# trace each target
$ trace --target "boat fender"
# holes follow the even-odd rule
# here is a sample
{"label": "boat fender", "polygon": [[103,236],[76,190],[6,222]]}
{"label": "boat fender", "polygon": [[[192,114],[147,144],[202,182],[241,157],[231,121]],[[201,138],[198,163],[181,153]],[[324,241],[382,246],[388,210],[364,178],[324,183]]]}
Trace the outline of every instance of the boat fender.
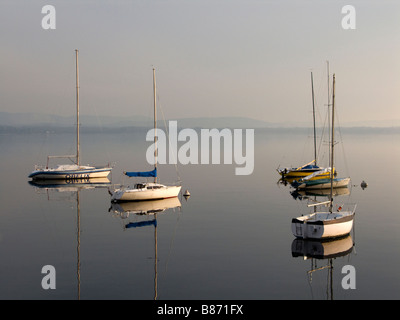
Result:
{"label": "boat fender", "polygon": [[362,190],[363,189],[364,189],[369,185],[363,180],[361,183]]}

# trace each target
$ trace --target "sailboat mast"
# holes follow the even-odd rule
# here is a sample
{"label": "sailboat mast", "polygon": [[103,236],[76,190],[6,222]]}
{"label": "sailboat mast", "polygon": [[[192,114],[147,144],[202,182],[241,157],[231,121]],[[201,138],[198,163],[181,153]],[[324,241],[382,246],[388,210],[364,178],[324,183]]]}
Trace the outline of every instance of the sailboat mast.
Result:
{"label": "sailboat mast", "polygon": [[79,135],[79,125],[80,127],[79,120],[79,78],[78,59],[78,51],[77,49],[75,50],[76,54],[76,94],[77,114],[77,145],[76,158],[77,164],[79,167],[80,163],[79,146],[80,146]]}
{"label": "sailboat mast", "polygon": [[334,153],[334,117],[335,97],[335,74],[333,74],[333,86],[332,105],[332,124],[331,143],[331,167],[332,165],[331,174],[331,185],[330,196],[331,200],[330,207],[330,211],[332,214],[333,206],[333,177]]}
{"label": "sailboat mast", "polygon": [[[329,77],[329,61],[327,61],[327,88],[328,106],[328,133],[330,130],[330,98]],[[333,164],[330,164],[331,168],[331,171],[333,171]],[[329,150],[329,160],[331,157],[330,152],[330,148],[328,148]],[[330,140],[331,139],[328,139],[328,145]],[[330,133],[329,134],[330,136]]]}
{"label": "sailboat mast", "polygon": [[317,159],[316,142],[316,129],[315,116],[315,112],[314,95],[313,78],[313,74],[311,71],[311,78],[312,92],[312,96],[313,114],[313,118],[314,136],[314,161],[315,167],[317,164]]}
{"label": "sailboat mast", "polygon": [[[157,128],[157,124],[156,105],[156,85],[155,72],[155,68],[153,68],[153,82],[154,100],[154,140],[155,150],[154,154],[155,158],[155,169],[157,169],[157,157],[158,153],[157,144],[157,136],[156,132]],[[157,180],[157,176],[155,176],[154,181],[156,184]]]}

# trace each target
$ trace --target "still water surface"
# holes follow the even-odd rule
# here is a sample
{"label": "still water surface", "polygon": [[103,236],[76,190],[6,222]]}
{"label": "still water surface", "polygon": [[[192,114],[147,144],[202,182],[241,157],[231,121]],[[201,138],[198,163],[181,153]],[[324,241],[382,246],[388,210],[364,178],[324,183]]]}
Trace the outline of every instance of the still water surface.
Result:
{"label": "still water surface", "polygon": [[[290,187],[278,183],[277,167],[305,164],[312,156],[305,133],[280,133],[257,131],[255,137],[255,165],[253,175],[235,176],[235,165],[195,165],[177,166],[183,187],[191,192],[190,199],[179,196],[180,208],[169,209],[156,215],[140,215],[124,213],[111,206],[107,186],[92,188],[46,188],[29,185],[27,177],[35,165],[45,163],[47,154],[74,154],[74,134],[0,134],[1,155],[0,232],[0,299],[190,299],[400,299],[400,274],[398,270],[400,259],[400,220],[397,206],[400,151],[398,134],[362,134],[348,133],[343,135],[345,158],[341,157],[342,149],[338,148],[337,169],[340,175],[350,175],[353,184],[348,195],[335,197],[341,201],[357,203],[356,219],[347,250],[340,249],[340,242],[331,250],[344,253],[332,259],[304,259],[291,249],[303,245],[294,241],[290,226],[291,218],[309,212],[307,201],[292,197]],[[130,182],[121,174],[125,170],[150,170],[144,157],[149,143],[145,141],[145,133],[112,133],[81,134],[82,164],[116,162],[111,178],[112,183]],[[344,276],[341,272],[343,265],[353,265],[356,271],[356,289],[343,290],[341,283]],[[46,264],[56,268],[56,290],[44,290],[41,285],[44,275],[41,271]],[[161,182],[173,182],[177,177],[174,165],[164,165],[159,168]],[[364,191],[359,185],[363,179],[369,184]],[[142,221],[149,222],[146,226],[132,228]],[[318,272],[308,273],[311,268],[321,268]],[[332,261],[333,269],[325,268]]]}

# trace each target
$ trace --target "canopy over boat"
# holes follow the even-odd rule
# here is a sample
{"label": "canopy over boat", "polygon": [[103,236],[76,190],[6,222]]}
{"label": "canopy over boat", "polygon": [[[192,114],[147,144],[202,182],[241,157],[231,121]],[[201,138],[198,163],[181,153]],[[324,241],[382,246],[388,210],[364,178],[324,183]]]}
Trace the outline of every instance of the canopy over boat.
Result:
{"label": "canopy over boat", "polygon": [[126,175],[129,177],[157,177],[157,168],[155,168],[155,169],[151,171],[139,172],[125,172],[125,176]]}

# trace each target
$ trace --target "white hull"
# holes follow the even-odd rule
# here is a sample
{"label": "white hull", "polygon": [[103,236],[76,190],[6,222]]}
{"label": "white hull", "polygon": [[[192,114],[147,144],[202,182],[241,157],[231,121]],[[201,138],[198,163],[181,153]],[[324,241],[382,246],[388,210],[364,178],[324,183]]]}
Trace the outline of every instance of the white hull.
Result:
{"label": "white hull", "polygon": [[134,188],[118,189],[113,192],[111,199],[111,201],[115,202],[122,201],[134,201],[153,200],[170,198],[177,197],[181,189],[181,186],[166,186],[160,185],[159,184],[160,188],[153,188],[151,189],[147,187],[141,188]]}
{"label": "white hull", "polygon": [[292,219],[292,224],[291,226],[293,235],[299,238],[306,239],[329,239],[341,237],[348,235],[352,230],[354,218],[354,211],[346,211],[342,212],[335,212],[331,213],[327,212],[322,212],[310,214]]}
{"label": "white hull", "polygon": [[90,167],[86,167],[82,166],[78,167],[74,168],[64,168],[49,169],[37,170],[34,171],[28,176],[34,180],[86,180],[94,178],[107,178],[113,168],[107,167],[100,168]]}

